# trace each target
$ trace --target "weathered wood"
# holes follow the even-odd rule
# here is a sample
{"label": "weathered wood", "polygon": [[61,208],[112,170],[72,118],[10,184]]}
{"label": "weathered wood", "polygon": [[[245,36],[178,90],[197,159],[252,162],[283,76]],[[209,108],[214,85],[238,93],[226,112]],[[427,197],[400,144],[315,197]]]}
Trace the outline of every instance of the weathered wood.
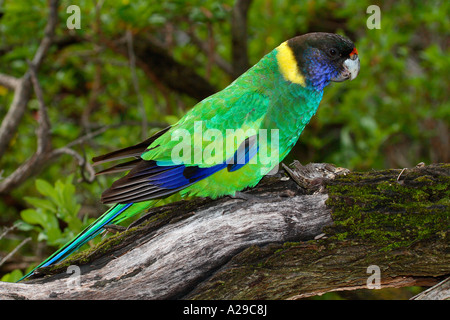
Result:
{"label": "weathered wood", "polygon": [[[433,285],[450,275],[448,262],[449,196],[449,165],[439,165],[403,170],[389,170],[364,173],[352,173],[324,164],[315,164],[304,167],[297,164],[276,175],[265,178],[258,186],[247,192],[258,196],[257,200],[244,200],[225,198],[214,201],[203,199],[178,202],[152,210],[152,215],[135,227],[111,237],[94,249],[76,256],[59,266],[41,269],[41,276],[25,283],[14,284],[0,283],[0,298],[13,299],[287,299],[297,299],[332,291],[366,287],[368,277],[367,268],[372,265],[378,266],[381,274],[381,286]],[[79,266],[80,277],[66,273],[68,266]]]}
{"label": "weathered wood", "polygon": [[411,300],[450,300],[450,277],[432,287],[411,298]]}

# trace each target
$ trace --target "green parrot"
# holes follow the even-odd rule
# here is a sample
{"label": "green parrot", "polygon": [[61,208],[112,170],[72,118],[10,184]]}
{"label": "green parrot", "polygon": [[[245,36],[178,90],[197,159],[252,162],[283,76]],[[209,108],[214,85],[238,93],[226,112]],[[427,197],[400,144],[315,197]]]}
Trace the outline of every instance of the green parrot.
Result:
{"label": "green parrot", "polygon": [[277,47],[223,90],[199,102],[175,124],[160,131],[142,143],[92,159],[95,165],[115,160],[132,159],[97,173],[101,174],[130,171],[126,175],[113,183],[111,187],[102,194],[102,202],[115,204],[93,223],[21,279],[29,277],[37,268],[49,266],[60,262],[102,231],[105,225],[116,224],[153,206],[157,200],[178,192],[182,195],[216,198],[223,196],[235,196],[236,192],[255,186],[262,178],[276,168],[297,142],[301,133],[317,110],[323,95],[323,90],[331,81],[340,82],[348,79],[352,80],[359,74],[360,64],[357,51],[352,41],[340,35],[327,33],[309,33],[286,41]]}

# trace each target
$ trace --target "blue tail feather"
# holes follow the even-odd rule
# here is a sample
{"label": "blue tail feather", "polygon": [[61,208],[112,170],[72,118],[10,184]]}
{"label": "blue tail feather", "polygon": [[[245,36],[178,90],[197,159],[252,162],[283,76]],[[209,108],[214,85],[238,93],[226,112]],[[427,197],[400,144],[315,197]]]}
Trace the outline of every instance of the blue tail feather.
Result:
{"label": "blue tail feather", "polygon": [[[112,207],[107,211],[98,219],[87,227],[79,234],[75,238],[65,245],[23,277],[19,281],[29,277],[34,273],[36,269],[53,265],[65,259],[66,258],[96,236],[102,231],[104,226],[108,224],[114,219],[121,214],[126,210],[134,204],[132,203],[122,205],[116,205]],[[116,211],[114,210],[120,206],[121,208]]]}

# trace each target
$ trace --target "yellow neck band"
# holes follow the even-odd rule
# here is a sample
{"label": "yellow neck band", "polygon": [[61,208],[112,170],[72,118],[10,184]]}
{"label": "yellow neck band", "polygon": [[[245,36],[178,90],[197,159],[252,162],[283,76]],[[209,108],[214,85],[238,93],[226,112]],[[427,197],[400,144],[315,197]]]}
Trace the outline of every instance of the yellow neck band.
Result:
{"label": "yellow neck band", "polygon": [[299,84],[305,87],[306,85],[305,78],[301,73],[298,67],[297,62],[295,58],[291,48],[287,45],[287,40],[277,47],[277,51],[278,51],[276,56],[279,68],[281,73],[285,79],[293,83]]}

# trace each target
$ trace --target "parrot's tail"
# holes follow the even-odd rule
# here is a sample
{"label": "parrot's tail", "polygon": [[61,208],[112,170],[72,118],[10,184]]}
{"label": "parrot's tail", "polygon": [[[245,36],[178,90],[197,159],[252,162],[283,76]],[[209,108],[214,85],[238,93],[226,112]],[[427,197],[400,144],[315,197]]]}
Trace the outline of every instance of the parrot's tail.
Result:
{"label": "parrot's tail", "polygon": [[73,239],[67,243],[23,277],[18,282],[29,277],[34,273],[36,269],[52,265],[62,261],[73,253],[86,243],[92,239],[103,230],[105,225],[116,224],[137,214],[154,205],[159,200],[151,200],[137,203],[117,204],[112,207],[103,214],[95,221],[92,223]]}

